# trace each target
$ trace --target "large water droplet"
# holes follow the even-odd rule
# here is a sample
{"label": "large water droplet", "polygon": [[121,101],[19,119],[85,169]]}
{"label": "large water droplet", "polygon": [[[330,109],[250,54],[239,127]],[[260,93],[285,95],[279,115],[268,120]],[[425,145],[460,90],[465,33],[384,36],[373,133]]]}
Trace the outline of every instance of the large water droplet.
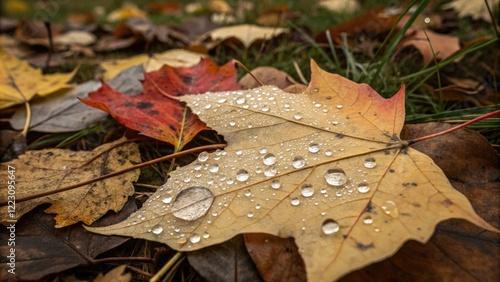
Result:
{"label": "large water droplet", "polygon": [[312,185],[308,183],[304,183],[300,188],[300,192],[302,196],[307,197],[311,197],[314,193],[314,189]]}
{"label": "large water droplet", "polygon": [[189,239],[191,243],[195,244],[196,243],[200,242],[201,238],[201,236],[197,233],[193,233],[190,237]]}
{"label": "large water droplet", "polygon": [[172,207],[173,215],[178,218],[189,221],[195,220],[205,215],[211,206],[214,199],[214,195],[210,190],[205,187],[201,186],[193,186],[183,190],[177,195],[175,199]]}
{"label": "large water droplet", "polygon": [[214,173],[218,172],[219,168],[219,165],[218,164],[214,164],[210,166],[209,171],[213,173]]}
{"label": "large water droplet", "polygon": [[209,156],[208,152],[204,151],[206,152],[201,152],[198,156],[198,161],[203,162],[207,161],[209,157]]}
{"label": "large water droplet", "polygon": [[317,153],[320,149],[320,147],[318,143],[313,142],[313,143],[310,144],[308,149],[309,151],[309,152],[313,153]]}
{"label": "large water droplet", "polygon": [[281,183],[279,179],[273,179],[271,182],[271,187],[274,189],[279,189],[281,187]]}
{"label": "large water droplet", "polygon": [[364,161],[364,166],[367,168],[374,168],[376,166],[376,162],[375,158],[371,157],[367,157]]}
{"label": "large water droplet", "polygon": [[172,196],[168,196],[162,199],[162,201],[163,203],[167,204],[171,202],[173,197]]}
{"label": "large water droplet", "polygon": [[266,165],[272,165],[276,163],[276,158],[274,154],[270,153],[266,154],[263,158],[263,163]]}
{"label": "large water droplet", "polygon": [[339,225],[335,220],[331,219],[326,219],[323,223],[321,227],[322,232],[326,235],[330,235],[336,233],[340,230],[340,226]]}
{"label": "large water droplet", "polygon": [[163,227],[159,225],[155,225],[151,230],[152,233],[158,235],[162,233],[163,231]]}
{"label": "large water droplet", "polygon": [[365,216],[363,219],[363,223],[368,225],[373,223],[373,218],[370,216]]}
{"label": "large water droplet", "polygon": [[363,182],[358,184],[358,188],[357,189],[359,193],[366,193],[370,191],[370,188],[367,183]]}
{"label": "large water droplet", "polygon": [[300,156],[296,156],[292,161],[292,166],[295,168],[300,168],[304,167],[305,163],[305,162],[304,158]]}
{"label": "large water droplet", "polygon": [[248,180],[249,179],[249,175],[248,171],[244,169],[240,169],[236,174],[236,177],[238,181],[243,182]]}
{"label": "large water droplet", "polygon": [[385,214],[386,214],[394,218],[398,218],[399,216],[398,208],[397,207],[394,201],[389,200],[385,202],[381,207]]}
{"label": "large water droplet", "polygon": [[242,97],[241,97],[237,99],[236,102],[236,103],[240,105],[245,103],[246,102],[246,98]]}
{"label": "large water droplet", "polygon": [[277,171],[276,167],[273,165],[271,166],[267,166],[264,171],[264,175],[268,177],[271,177],[276,175]]}
{"label": "large water droplet", "polygon": [[294,206],[298,206],[300,204],[300,200],[296,197],[290,197],[290,203]]}
{"label": "large water droplet", "polygon": [[325,174],[325,179],[328,184],[334,186],[340,186],[344,185],[347,181],[347,177],[345,173],[342,169],[338,168],[332,168],[334,169],[329,169]]}

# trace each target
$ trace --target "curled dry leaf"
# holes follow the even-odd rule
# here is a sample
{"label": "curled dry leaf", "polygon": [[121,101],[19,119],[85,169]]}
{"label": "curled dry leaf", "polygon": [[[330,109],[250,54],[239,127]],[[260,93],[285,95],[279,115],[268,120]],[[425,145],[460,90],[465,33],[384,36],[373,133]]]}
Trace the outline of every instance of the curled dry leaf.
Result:
{"label": "curled dry leaf", "polygon": [[18,60],[15,56],[5,54],[0,48],[0,60],[2,64],[0,67],[0,109],[6,108],[14,105],[23,103],[32,99],[35,95],[46,96],[59,90],[72,87],[66,83],[76,74],[77,68],[70,73],[60,74],[42,74],[41,70],[33,69],[27,62]]}
{"label": "curled dry leaf", "polygon": [[[2,167],[11,166],[15,168],[16,194],[17,199],[53,190],[75,184],[127,168],[140,162],[140,157],[138,146],[134,143],[126,143],[112,149],[112,147],[127,140],[121,139],[112,143],[103,145],[90,152],[82,151],[77,152],[63,149],[57,149],[34,151],[29,151],[15,160],[2,164]],[[49,203],[53,205],[44,211],[48,213],[56,213],[55,219],[57,228],[68,226],[81,221],[87,224],[91,224],[102,216],[109,210],[120,211],[130,195],[134,193],[132,182],[137,180],[139,176],[139,170],[137,169],[120,175],[70,190],[22,202],[16,203],[15,218],[9,217],[7,206],[1,207],[0,222],[5,225],[8,219],[17,219],[40,204]],[[6,180],[8,171],[5,167],[0,173]],[[7,201],[7,192],[0,196],[0,201]],[[86,163],[95,157],[97,158],[86,165]]]}
{"label": "curled dry leaf", "polygon": [[[485,229],[496,230],[477,215],[466,198],[452,187],[439,167],[427,156],[408,146],[399,136],[405,119],[404,88],[389,99],[384,99],[366,84],[358,84],[322,70],[313,62],[311,66],[312,79],[307,90],[300,94],[285,93],[274,86],[266,86],[246,91],[221,92],[181,97],[207,124],[224,136],[229,146],[213,153],[202,152],[195,162],[170,173],[170,180],[148,200],[140,211],[121,223],[103,228],[88,228],[94,232],[130,236],[163,242],[180,251],[195,250],[229,240],[238,233],[267,233],[283,237],[294,237],[305,264],[308,281],[333,281],[354,270],[391,256],[408,240],[426,242],[432,235],[438,222],[451,218],[464,218]],[[187,191],[196,196],[186,200]],[[178,206],[181,201],[190,205]]]}
{"label": "curled dry leaf", "polygon": [[[275,68],[271,67],[264,66],[262,67],[257,67],[250,72],[261,81],[265,85],[273,85],[277,86],[281,89],[284,89],[289,86],[297,83],[293,78],[286,73]],[[244,89],[252,89],[261,85],[249,74],[244,75],[239,82]]]}

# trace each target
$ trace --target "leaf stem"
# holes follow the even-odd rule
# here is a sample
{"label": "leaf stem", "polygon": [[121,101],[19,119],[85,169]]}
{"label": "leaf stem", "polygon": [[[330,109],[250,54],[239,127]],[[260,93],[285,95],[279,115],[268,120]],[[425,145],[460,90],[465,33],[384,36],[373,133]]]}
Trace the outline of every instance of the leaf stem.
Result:
{"label": "leaf stem", "polygon": [[182,257],[183,253],[181,252],[177,252],[154,276],[148,281],[151,282],[157,282],[175,263],[178,260]]}
{"label": "leaf stem", "polygon": [[488,113],[473,119],[466,122],[457,126],[451,128],[447,130],[426,136],[421,137],[410,140],[407,141],[409,145],[413,144],[417,142],[423,141],[437,137],[452,132],[469,125],[488,118],[495,116],[500,114],[500,110],[499,110]]}
{"label": "leaf stem", "polygon": [[29,101],[25,100],[24,102],[26,109],[26,119],[25,124],[21,133],[22,135],[26,137],[28,133],[30,122],[31,124],[31,118],[32,114],[30,106]]}
{"label": "leaf stem", "polygon": [[[67,186],[52,190],[15,199],[17,203],[23,202],[37,198],[47,196],[73,189],[96,182],[111,177],[125,173],[129,171],[141,168],[156,163],[201,151],[205,151],[225,148],[226,144],[213,144],[211,145],[201,146],[165,156],[132,166],[128,168],[104,175],[85,181],[72,185]],[[0,202],[0,207],[7,206],[8,202],[6,201]]]}

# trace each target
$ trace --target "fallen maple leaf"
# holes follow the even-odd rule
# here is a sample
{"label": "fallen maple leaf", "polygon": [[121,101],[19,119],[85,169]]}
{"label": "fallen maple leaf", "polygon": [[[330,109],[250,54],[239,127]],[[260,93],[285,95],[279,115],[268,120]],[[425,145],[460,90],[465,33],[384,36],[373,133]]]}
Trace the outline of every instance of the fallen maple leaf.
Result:
{"label": "fallen maple leaf", "polygon": [[[49,191],[75,184],[117,171],[124,169],[140,162],[139,150],[135,143],[128,143],[107,151],[113,146],[125,140],[121,139],[115,142],[103,145],[90,152],[82,151],[77,152],[61,149],[56,149],[36,151],[32,150],[10,162],[3,163],[2,167],[9,166],[15,169],[16,199]],[[5,225],[8,219],[17,219],[37,206],[44,203],[50,203],[53,205],[44,211],[48,213],[56,213],[55,219],[57,228],[68,226],[80,221],[90,224],[101,217],[109,210],[120,211],[130,195],[134,193],[132,182],[138,180],[139,170],[135,170],[120,175],[74,189],[22,202],[16,202],[15,218],[9,217],[8,206],[0,207],[0,222]],[[0,173],[1,177],[7,178],[8,171],[5,167]],[[0,196],[0,201],[7,201],[7,193]],[[85,163],[97,156],[89,165]]]}
{"label": "fallen maple leaf", "polygon": [[61,74],[51,74],[43,75],[40,70],[31,68],[27,62],[18,60],[15,56],[5,54],[0,48],[0,61],[2,61],[0,68],[0,109],[6,108],[14,105],[23,103],[32,99],[35,95],[46,96],[58,90],[73,87],[66,83],[73,77],[77,70],[76,69],[69,73]]}
{"label": "fallen maple leaf", "polygon": [[236,72],[233,61],[220,67],[208,59],[203,59],[199,64],[190,68],[173,68],[167,65],[157,71],[146,73],[143,85],[144,92],[135,96],[124,95],[105,84],[97,91],[89,94],[89,98],[80,100],[88,105],[110,113],[118,122],[145,135],[174,145],[175,151],[179,151],[201,131],[209,128],[178,101],[164,95],[166,93],[171,96],[179,96],[189,93],[201,93],[209,91],[237,90],[241,88],[236,82]]}
{"label": "fallen maple leaf", "polygon": [[415,150],[399,139],[405,116],[403,88],[390,99],[384,99],[366,84],[358,84],[322,70],[313,61],[311,83],[305,92],[297,95],[284,92],[273,86],[266,86],[246,91],[223,92],[180,97],[213,128],[224,136],[229,146],[210,154],[203,151],[197,161],[170,173],[170,180],[147,201],[141,210],[122,223],[103,228],[87,228],[98,233],[131,236],[165,243],[177,250],[186,251],[195,250],[226,241],[238,233],[267,233],[283,237],[294,237],[306,267],[308,281],[332,281],[354,270],[392,255],[407,240],[426,242],[431,236],[437,223],[450,218],[464,218],[485,229],[496,230],[477,215],[466,198],[452,187],[438,166],[427,156]]}

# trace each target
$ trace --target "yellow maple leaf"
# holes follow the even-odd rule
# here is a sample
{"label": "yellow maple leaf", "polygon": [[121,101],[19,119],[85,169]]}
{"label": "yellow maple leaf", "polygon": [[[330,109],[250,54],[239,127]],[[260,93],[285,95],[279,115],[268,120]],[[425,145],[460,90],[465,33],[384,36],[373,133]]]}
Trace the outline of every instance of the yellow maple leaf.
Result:
{"label": "yellow maple leaf", "polygon": [[32,68],[27,62],[19,60],[14,56],[7,54],[0,48],[0,60],[2,64],[0,67],[0,109],[6,108],[17,104],[21,104],[32,99],[35,95],[46,96],[59,90],[73,87],[66,83],[73,77],[77,70],[76,69],[69,73],[42,74],[41,70]]}

